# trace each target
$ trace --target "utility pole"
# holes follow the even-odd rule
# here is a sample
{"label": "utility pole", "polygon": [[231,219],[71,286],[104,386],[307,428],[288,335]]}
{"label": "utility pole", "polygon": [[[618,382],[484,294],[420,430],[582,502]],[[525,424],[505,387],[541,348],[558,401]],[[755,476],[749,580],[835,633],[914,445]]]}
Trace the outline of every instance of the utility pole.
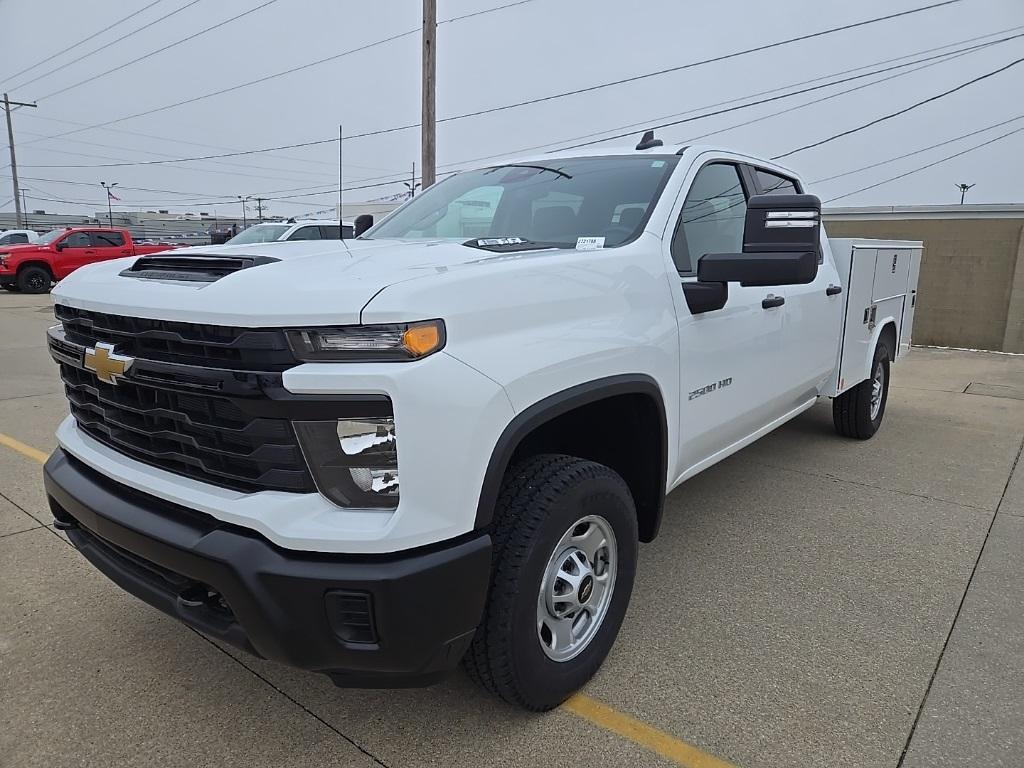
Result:
{"label": "utility pole", "polygon": [[113,196],[113,188],[117,186],[117,182],[108,185],[105,181],[101,181],[101,186],[105,189],[108,208],[108,227],[112,229],[112,211],[111,200]]}
{"label": "utility pole", "polygon": [[[342,221],[345,216],[345,155],[342,149],[345,139],[344,135],[341,129],[341,122],[338,125],[338,221]],[[338,237],[344,239],[345,235],[344,226],[338,226]]]}
{"label": "utility pole", "polygon": [[265,199],[260,197],[256,197],[255,199],[257,203],[258,213],[258,217],[259,223],[263,223],[262,204]]}
{"label": "utility pole", "polygon": [[13,184],[13,193],[16,211],[16,226],[20,228],[23,224],[23,201],[19,188],[14,137],[11,112],[11,106],[36,108],[37,104],[20,102],[10,100],[6,91],[3,95],[3,103],[6,116],[10,155],[10,162]]}
{"label": "utility pole", "polygon": [[961,197],[960,204],[963,205],[965,201],[965,195],[969,189],[977,184],[973,184],[960,183],[955,185],[961,192]]}
{"label": "utility pole", "polygon": [[426,189],[435,183],[435,143],[436,123],[435,100],[436,50],[436,0],[423,0],[422,49],[422,93],[421,140],[422,188]]}

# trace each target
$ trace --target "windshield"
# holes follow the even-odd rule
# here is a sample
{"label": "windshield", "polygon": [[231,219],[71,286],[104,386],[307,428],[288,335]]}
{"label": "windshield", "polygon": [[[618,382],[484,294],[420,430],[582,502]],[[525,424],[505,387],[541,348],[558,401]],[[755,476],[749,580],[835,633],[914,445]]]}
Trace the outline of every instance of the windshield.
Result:
{"label": "windshield", "polygon": [[38,244],[50,244],[66,233],[66,230],[58,229],[46,233],[39,237]]}
{"label": "windshield", "polygon": [[604,247],[618,246],[638,236],[679,157],[673,155],[644,155],[582,158],[552,158],[550,162],[503,165],[460,173],[430,188],[363,236],[369,238],[516,238],[559,247],[577,247],[578,238],[603,238]]}
{"label": "windshield", "polygon": [[233,237],[226,241],[226,244],[246,244],[272,242],[275,241],[289,229],[291,225],[255,225]]}

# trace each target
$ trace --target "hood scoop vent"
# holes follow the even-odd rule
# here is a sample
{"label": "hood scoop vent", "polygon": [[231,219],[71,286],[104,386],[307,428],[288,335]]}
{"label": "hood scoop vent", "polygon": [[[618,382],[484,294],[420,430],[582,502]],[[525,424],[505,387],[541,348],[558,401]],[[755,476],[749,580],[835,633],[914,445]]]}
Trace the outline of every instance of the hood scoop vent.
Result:
{"label": "hood scoop vent", "polygon": [[249,268],[279,261],[279,259],[265,256],[229,256],[175,255],[168,253],[140,257],[131,266],[120,273],[121,276],[133,278],[195,282],[214,282],[230,274]]}

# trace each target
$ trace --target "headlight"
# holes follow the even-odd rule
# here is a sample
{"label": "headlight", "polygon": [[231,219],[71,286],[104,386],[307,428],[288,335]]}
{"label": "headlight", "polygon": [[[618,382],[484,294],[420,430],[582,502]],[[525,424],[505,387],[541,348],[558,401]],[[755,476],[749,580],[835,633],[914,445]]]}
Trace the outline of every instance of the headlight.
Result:
{"label": "headlight", "polygon": [[393,416],[342,419],[335,421],[294,422],[294,426],[307,462],[319,491],[338,506],[358,508],[397,508],[399,493],[399,481],[395,425]]}
{"label": "headlight", "polygon": [[287,331],[289,343],[297,359],[306,362],[339,361],[398,361],[419,359],[443,348],[446,340],[443,320],[431,320],[416,323],[398,324],[346,326]]}

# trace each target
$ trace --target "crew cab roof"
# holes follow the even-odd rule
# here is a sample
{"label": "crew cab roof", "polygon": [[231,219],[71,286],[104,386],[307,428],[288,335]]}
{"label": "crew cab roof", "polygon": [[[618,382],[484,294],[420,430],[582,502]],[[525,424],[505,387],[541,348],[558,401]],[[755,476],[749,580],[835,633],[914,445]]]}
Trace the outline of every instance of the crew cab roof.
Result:
{"label": "crew cab roof", "polygon": [[701,144],[667,144],[638,151],[634,145],[597,146],[589,146],[538,153],[520,154],[497,158],[472,166],[483,168],[504,164],[525,163],[549,163],[554,159],[565,158],[605,157],[651,155],[684,155],[692,157],[708,152],[724,152],[741,157],[760,167],[777,170],[789,176],[800,177],[797,172],[787,167],[741,151],[719,145]]}

